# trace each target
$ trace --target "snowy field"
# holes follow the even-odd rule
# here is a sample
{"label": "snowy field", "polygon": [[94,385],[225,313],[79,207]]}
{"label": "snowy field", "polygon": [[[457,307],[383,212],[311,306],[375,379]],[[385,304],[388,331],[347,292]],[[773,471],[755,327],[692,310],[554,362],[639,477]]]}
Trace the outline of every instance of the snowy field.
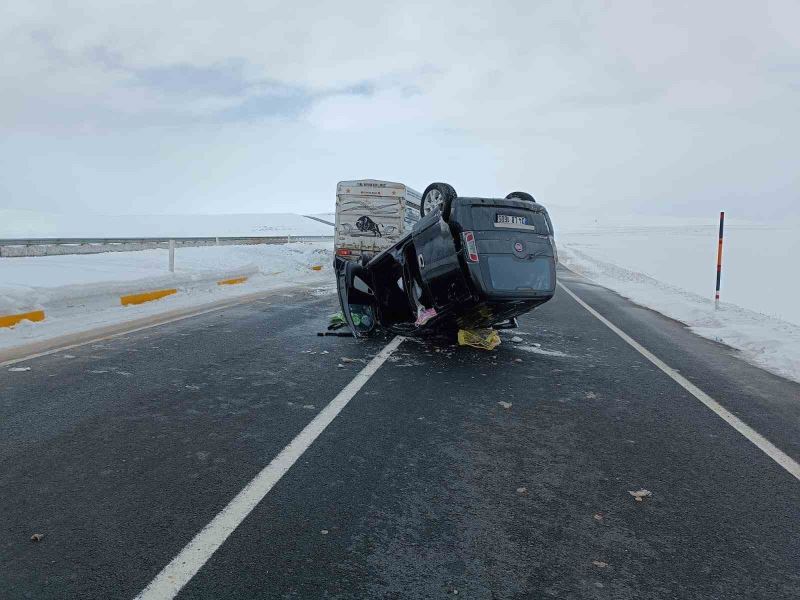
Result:
{"label": "snowy field", "polygon": [[[332,242],[314,242],[277,245],[215,246],[176,249],[175,273],[168,272],[168,250],[148,250],[136,252],[17,258],[0,258],[0,314],[10,314],[41,308],[46,310],[47,320],[39,323],[24,322],[12,329],[0,328],[0,348],[18,345],[190,306],[199,306],[227,298],[301,284],[322,288],[322,293],[333,293]],[[123,307],[118,300],[120,295],[164,288],[177,288],[179,293],[148,304]],[[216,281],[236,276],[248,276],[247,283],[220,287]],[[315,266],[322,266],[320,271],[311,270]]]}
{"label": "snowy field", "polygon": [[[181,237],[282,236],[286,235],[303,236],[334,235],[331,226],[297,214],[282,213],[208,215],[138,215],[112,216],[77,214],[59,214],[10,209],[0,209],[0,238],[98,238],[145,237]],[[324,219],[327,215],[314,215]]]}
{"label": "snowy field", "polygon": [[767,224],[740,222],[728,215],[726,223],[720,310],[715,311],[713,304],[718,226],[715,218],[707,220],[653,219],[604,219],[602,223],[586,222],[568,215],[559,224],[557,211],[553,211],[561,262],[572,270],[639,303],[685,323],[696,333],[739,349],[747,360],[783,376],[800,381],[800,286],[797,279],[796,257],[800,254],[800,223]]}

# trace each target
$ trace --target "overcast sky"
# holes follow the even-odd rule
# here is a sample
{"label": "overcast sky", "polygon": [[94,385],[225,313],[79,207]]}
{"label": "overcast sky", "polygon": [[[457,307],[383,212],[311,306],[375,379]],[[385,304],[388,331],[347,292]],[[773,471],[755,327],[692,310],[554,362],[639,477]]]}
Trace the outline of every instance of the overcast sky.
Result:
{"label": "overcast sky", "polygon": [[515,189],[529,191],[546,204],[622,213],[707,215],[723,208],[746,217],[800,217],[800,37],[798,0],[574,2],[496,1],[355,2],[191,1],[150,2],[3,0],[0,13],[0,206],[64,212],[134,213],[315,212],[332,211],[337,180],[369,177],[401,181],[421,191],[429,181],[450,181],[461,195],[503,195]]}

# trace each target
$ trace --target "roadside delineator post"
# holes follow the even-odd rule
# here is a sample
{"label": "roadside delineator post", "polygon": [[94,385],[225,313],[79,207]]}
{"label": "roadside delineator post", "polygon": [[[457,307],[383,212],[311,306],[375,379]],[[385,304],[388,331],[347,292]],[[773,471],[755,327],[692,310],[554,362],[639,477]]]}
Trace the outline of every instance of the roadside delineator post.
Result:
{"label": "roadside delineator post", "polygon": [[723,243],[724,221],[724,211],[720,211],[719,229],[718,250],[717,254],[716,281],[715,304],[715,310],[719,309],[720,289],[721,280],[722,260]]}
{"label": "roadside delineator post", "polygon": [[169,271],[174,273],[175,261],[175,240],[170,238],[169,243]]}

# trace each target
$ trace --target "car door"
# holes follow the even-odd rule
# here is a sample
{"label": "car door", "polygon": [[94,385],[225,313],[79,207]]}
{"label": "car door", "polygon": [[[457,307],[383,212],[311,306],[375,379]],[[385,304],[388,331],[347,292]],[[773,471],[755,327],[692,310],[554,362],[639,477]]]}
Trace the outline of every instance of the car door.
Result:
{"label": "car door", "polygon": [[335,267],[337,282],[337,289],[342,315],[355,337],[366,337],[374,330],[376,319],[375,296],[370,283],[369,271],[359,264],[337,257],[335,261]]}
{"label": "car door", "polygon": [[424,287],[433,301],[435,307],[439,312],[454,303],[470,297],[470,292],[460,264],[454,238],[449,225],[442,218],[437,210],[421,220],[413,232],[413,241],[417,256],[417,265]]}

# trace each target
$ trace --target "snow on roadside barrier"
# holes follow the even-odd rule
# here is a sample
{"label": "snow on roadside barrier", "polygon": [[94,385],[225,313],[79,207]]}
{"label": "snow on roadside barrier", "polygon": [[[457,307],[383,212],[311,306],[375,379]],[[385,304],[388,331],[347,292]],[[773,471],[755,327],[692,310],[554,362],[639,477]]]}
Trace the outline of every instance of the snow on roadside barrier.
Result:
{"label": "snow on roadside barrier", "polygon": [[332,263],[331,242],[312,242],[280,245],[212,246],[179,249],[176,253],[175,273],[168,273],[168,250],[148,250],[128,253],[8,258],[0,259],[0,314],[8,314],[103,295],[116,297],[153,290],[188,287],[198,282],[216,282],[268,274],[290,280],[294,276],[307,273],[312,266]]}
{"label": "snow on roadside barrier", "polygon": [[[326,284],[332,279],[332,242],[304,242],[280,245],[213,246],[177,249],[175,273],[168,273],[168,250],[150,250],[126,253],[13,258],[0,258],[0,316],[45,310],[48,316],[45,323],[20,322],[12,329],[0,329],[0,347],[9,347],[22,343],[80,330],[86,326],[105,325],[180,307],[201,305],[224,298],[295,284]],[[169,296],[140,305],[120,306],[123,296],[135,296],[162,290],[176,290]],[[319,272],[311,269],[315,266],[322,266]]]}
{"label": "snow on roadside barrier", "polygon": [[23,321],[38,322],[45,320],[45,315],[44,311],[38,310],[23,313],[0,315],[0,327],[14,327]]}

